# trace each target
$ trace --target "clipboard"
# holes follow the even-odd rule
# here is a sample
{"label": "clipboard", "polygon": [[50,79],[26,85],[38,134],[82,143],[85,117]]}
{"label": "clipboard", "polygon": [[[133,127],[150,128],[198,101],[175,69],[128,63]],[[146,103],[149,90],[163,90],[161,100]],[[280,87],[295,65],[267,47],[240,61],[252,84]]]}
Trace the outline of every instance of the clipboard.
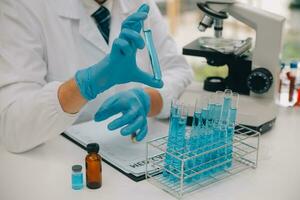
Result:
{"label": "clipboard", "polygon": [[[104,162],[132,180],[136,182],[141,181],[145,179],[145,171],[146,167],[144,165],[146,164],[145,160],[146,156],[146,142],[153,139],[167,135],[168,131],[168,120],[161,121],[154,119],[148,119],[148,133],[146,138],[140,143],[132,144],[130,137],[124,137],[119,134],[120,130],[112,131],[107,130],[107,124],[113,120],[110,119],[103,122],[99,123],[92,121],[87,122],[72,126],[72,127],[61,134],[65,138],[72,142],[81,148],[85,150],[88,143],[97,142],[100,146],[100,154]],[[120,159],[122,158],[128,156],[128,160]],[[132,155],[132,152],[137,152],[138,155]],[[156,152],[152,152],[154,158],[156,156]],[[123,154],[119,156],[117,154]],[[115,148],[110,148],[113,146]],[[131,163],[131,158],[133,158]]]}

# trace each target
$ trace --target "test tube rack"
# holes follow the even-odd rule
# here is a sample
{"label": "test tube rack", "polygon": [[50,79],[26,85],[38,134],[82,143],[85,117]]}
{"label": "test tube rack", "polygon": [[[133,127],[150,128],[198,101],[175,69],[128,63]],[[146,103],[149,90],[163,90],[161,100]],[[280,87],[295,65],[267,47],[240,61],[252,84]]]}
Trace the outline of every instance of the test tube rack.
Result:
{"label": "test tube rack", "polygon": [[[235,128],[232,142],[223,144],[222,146],[214,144],[218,141],[206,144],[200,148],[190,151],[185,145],[184,149],[173,151],[168,148],[168,136],[163,137],[147,142],[146,164],[146,179],[151,183],[167,192],[176,198],[181,199],[185,196],[191,193],[244,171],[248,169],[254,169],[257,167],[259,147],[260,133],[247,127],[240,125],[236,125]],[[219,157],[217,157],[213,160],[209,159],[204,162],[203,157],[208,157],[215,153],[221,151],[226,152],[229,147],[233,150],[229,153],[226,153]],[[165,158],[168,157],[179,162],[181,167],[177,168],[171,165],[166,165]],[[158,155],[164,159],[153,159],[148,153],[155,149],[159,151]],[[201,162],[192,168],[188,166],[190,161],[196,160],[200,158]],[[191,129],[187,127],[186,134],[187,140],[191,133]],[[232,158],[229,160],[223,158],[228,156]],[[150,171],[147,169],[153,169]],[[222,159],[218,161],[217,159]]]}

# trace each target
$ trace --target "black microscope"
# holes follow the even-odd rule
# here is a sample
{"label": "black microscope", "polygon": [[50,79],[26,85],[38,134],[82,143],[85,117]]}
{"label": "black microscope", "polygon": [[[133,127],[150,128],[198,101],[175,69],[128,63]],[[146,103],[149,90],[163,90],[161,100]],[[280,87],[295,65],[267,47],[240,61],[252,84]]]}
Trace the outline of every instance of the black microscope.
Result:
{"label": "black microscope", "polygon": [[[195,40],[183,48],[183,54],[191,56],[204,57],[209,65],[217,67],[227,65],[228,67],[228,75],[225,79],[218,77],[210,77],[205,80],[203,88],[198,94],[191,95],[188,91],[180,98],[185,102],[192,102],[204,96],[209,92],[224,91],[222,90],[229,89],[241,95],[239,109],[238,119],[239,123],[250,127],[263,133],[271,129],[276,119],[277,111],[277,107],[275,103],[275,96],[277,85],[277,80],[280,67],[279,60],[281,48],[283,27],[285,19],[282,17],[266,11],[232,0],[199,0],[198,7],[204,14],[198,28],[202,32],[213,26],[215,34],[214,37],[201,37]],[[223,25],[223,21],[227,19],[229,15],[251,27],[256,31],[256,35],[254,48],[252,48],[252,38],[246,38],[245,40],[225,39],[222,37]]]}

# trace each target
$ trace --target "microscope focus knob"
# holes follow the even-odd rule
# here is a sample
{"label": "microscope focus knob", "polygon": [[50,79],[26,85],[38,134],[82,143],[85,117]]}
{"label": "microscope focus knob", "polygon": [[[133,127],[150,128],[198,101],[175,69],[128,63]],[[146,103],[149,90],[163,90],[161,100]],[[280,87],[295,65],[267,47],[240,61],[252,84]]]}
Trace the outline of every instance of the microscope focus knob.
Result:
{"label": "microscope focus knob", "polygon": [[273,82],[273,77],[272,73],[268,70],[264,68],[258,68],[254,70],[253,70],[249,76],[248,75],[247,84],[248,86],[251,91],[258,94],[262,94],[268,92],[268,91],[271,87]]}

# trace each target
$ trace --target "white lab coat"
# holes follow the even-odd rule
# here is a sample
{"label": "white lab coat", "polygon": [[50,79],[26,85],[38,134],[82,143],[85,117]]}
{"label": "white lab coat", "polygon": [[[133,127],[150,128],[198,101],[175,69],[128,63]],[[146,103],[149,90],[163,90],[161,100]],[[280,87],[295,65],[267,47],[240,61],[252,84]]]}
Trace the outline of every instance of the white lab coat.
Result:
{"label": "white lab coat", "polygon": [[[92,119],[94,114],[105,99],[119,91],[135,87],[143,87],[139,84],[132,83],[114,87],[100,95],[93,101],[88,103],[80,113],[72,115],[62,111],[57,95],[58,89],[62,82],[72,78],[77,70],[90,66],[98,62],[110,51],[111,46],[106,44],[93,20],[88,14],[81,0],[0,0],[1,15],[0,22],[0,140],[10,152],[21,152],[31,149],[61,133],[75,122]],[[165,87],[160,90],[163,100],[163,110],[159,117],[168,117],[171,99],[178,97],[191,80],[191,70],[183,57],[177,52],[177,48],[174,42],[168,34],[166,25],[153,0],[113,0],[112,17],[110,39],[110,45],[119,34],[122,21],[133,12],[144,2],[149,3],[151,8],[150,17],[150,25],[153,31],[155,44],[159,55]],[[138,52],[137,62],[142,69],[152,74],[146,49]]]}

